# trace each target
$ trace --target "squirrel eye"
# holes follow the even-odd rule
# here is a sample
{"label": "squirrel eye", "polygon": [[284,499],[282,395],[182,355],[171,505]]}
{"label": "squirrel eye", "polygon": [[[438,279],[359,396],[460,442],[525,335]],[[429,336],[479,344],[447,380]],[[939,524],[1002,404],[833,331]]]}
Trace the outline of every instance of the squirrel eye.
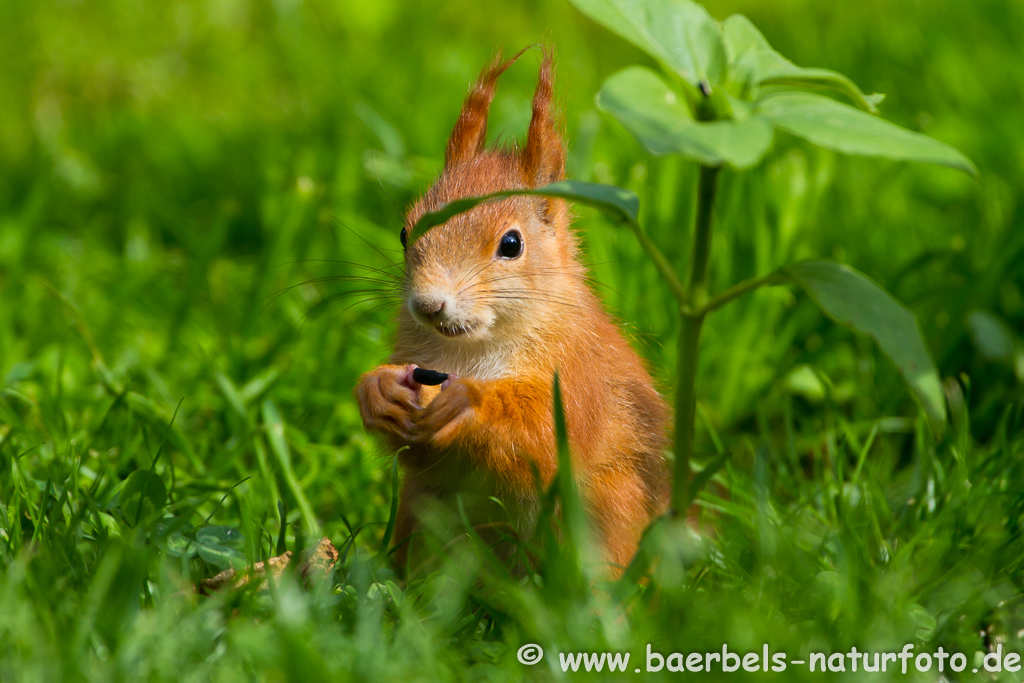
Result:
{"label": "squirrel eye", "polygon": [[400,233],[400,239],[403,249],[405,249],[407,245],[407,230],[403,227]]}
{"label": "squirrel eye", "polygon": [[523,244],[522,237],[518,231],[513,230],[504,234],[501,239],[498,250],[499,254],[502,258],[511,259],[517,258],[522,252]]}

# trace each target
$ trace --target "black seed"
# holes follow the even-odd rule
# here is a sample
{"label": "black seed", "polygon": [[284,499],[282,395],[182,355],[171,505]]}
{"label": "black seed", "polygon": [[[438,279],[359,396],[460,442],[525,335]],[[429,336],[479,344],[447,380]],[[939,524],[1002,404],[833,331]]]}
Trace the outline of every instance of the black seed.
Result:
{"label": "black seed", "polygon": [[428,385],[432,386],[441,384],[450,376],[446,373],[420,368],[413,369],[413,380],[422,385]]}

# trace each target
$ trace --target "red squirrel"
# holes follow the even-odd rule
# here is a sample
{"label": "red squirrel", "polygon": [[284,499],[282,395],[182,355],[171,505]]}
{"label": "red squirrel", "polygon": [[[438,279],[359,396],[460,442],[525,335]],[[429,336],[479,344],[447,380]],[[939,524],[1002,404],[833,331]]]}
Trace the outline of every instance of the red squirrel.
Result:
{"label": "red squirrel", "polygon": [[[361,377],[355,392],[366,429],[381,434],[398,455],[403,475],[395,534],[397,562],[405,564],[409,539],[434,509],[457,510],[457,495],[472,525],[494,520],[490,496],[500,498],[520,538],[530,536],[537,508],[535,470],[547,487],[558,469],[553,411],[553,377],[558,371],[574,472],[596,538],[615,573],[630,563],[646,525],[666,509],[670,483],[663,451],[667,441],[668,409],[639,358],[588,286],[566,200],[520,195],[479,205],[418,236],[412,229],[421,215],[454,200],[508,189],[538,187],[564,178],[565,148],[553,110],[553,70],[551,52],[545,49],[524,148],[484,148],[488,113],[499,76],[520,56],[490,64],[469,92],[447,145],[444,168],[434,184],[407,213],[401,239],[404,249],[404,297],[390,360]],[[440,388],[420,385],[412,376],[417,366],[452,374]]]}

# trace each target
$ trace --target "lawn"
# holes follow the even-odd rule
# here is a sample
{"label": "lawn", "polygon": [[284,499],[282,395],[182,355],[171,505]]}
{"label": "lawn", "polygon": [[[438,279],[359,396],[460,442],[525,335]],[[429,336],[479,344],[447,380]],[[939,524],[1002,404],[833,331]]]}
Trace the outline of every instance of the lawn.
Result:
{"label": "lawn", "polygon": [[[557,680],[589,675],[562,671],[559,653],[631,653],[625,679],[679,679],[651,653],[780,653],[809,665],[724,674],[721,662],[694,677],[821,680],[820,659],[847,652],[963,653],[966,669],[902,673],[899,658],[864,680],[1019,680],[1020,673],[984,671],[986,653],[1024,653],[1024,89],[1020,60],[1024,5],[1010,0],[857,2],[708,0],[714,18],[743,12],[790,60],[845,72],[867,92],[886,93],[881,116],[958,148],[978,166],[978,178],[951,169],[835,154],[779,132],[769,155],[751,171],[722,170],[710,271],[712,292],[796,260],[823,257],[851,265],[878,282],[914,313],[942,379],[949,420],[939,438],[894,365],[869,338],[829,320],[797,289],[773,286],[739,298],[705,323],[697,385],[696,469],[728,456],[695,501],[702,535],[652,536],[652,561],[642,576],[591,585],[556,544],[545,545],[534,576],[508,574],[473,540],[439,550],[436,569],[406,579],[381,552],[394,495],[394,458],[364,431],[352,392],[359,376],[387,358],[396,299],[359,266],[393,272],[404,211],[441,170],[447,138],[470,82],[499,48],[507,54],[543,39],[555,46],[571,178],[626,187],[640,196],[640,224],[675,266],[686,263],[698,170],[691,161],[650,155],[593,101],[605,78],[627,65],[653,61],[561,0],[472,3],[316,0],[125,2],[4,3],[0,17],[0,680]],[[598,295],[628,330],[665,396],[673,397],[679,325],[676,304],[631,232],[582,206],[575,221]],[[223,570],[310,546],[325,536],[343,553],[329,580],[306,587],[289,574],[267,587],[196,596],[191,587]],[[529,54],[504,76],[491,113],[491,138],[505,143],[525,138],[538,57]],[[519,663],[519,647],[533,643],[546,653],[537,665]]]}

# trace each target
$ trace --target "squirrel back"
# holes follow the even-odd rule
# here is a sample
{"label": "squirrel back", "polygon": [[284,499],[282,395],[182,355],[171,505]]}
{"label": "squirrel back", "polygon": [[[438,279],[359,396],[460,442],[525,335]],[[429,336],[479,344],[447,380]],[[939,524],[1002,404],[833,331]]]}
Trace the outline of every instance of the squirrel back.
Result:
{"label": "squirrel back", "polygon": [[[667,409],[641,362],[588,285],[565,200],[522,195],[482,204],[419,236],[412,231],[420,215],[455,199],[515,188],[538,187],[564,178],[565,148],[553,114],[553,71],[550,53],[544,55],[524,149],[484,149],[487,115],[498,77],[518,57],[489,66],[471,90],[450,138],[441,176],[408,213],[402,235],[405,252],[405,304],[400,311],[391,362],[365,375],[357,390],[365,425],[386,435],[392,447],[409,446],[400,456],[404,472],[397,542],[414,531],[427,508],[451,504],[455,495],[475,493],[480,500],[497,495],[515,510],[517,533],[529,535],[535,507],[535,470],[548,485],[556,471],[552,388],[555,371],[559,373],[575,475],[595,530],[610,563],[623,567],[629,562],[648,523],[665,509],[670,484],[662,450],[666,447]],[[440,389],[418,385],[410,375],[415,366],[452,374]]]}

